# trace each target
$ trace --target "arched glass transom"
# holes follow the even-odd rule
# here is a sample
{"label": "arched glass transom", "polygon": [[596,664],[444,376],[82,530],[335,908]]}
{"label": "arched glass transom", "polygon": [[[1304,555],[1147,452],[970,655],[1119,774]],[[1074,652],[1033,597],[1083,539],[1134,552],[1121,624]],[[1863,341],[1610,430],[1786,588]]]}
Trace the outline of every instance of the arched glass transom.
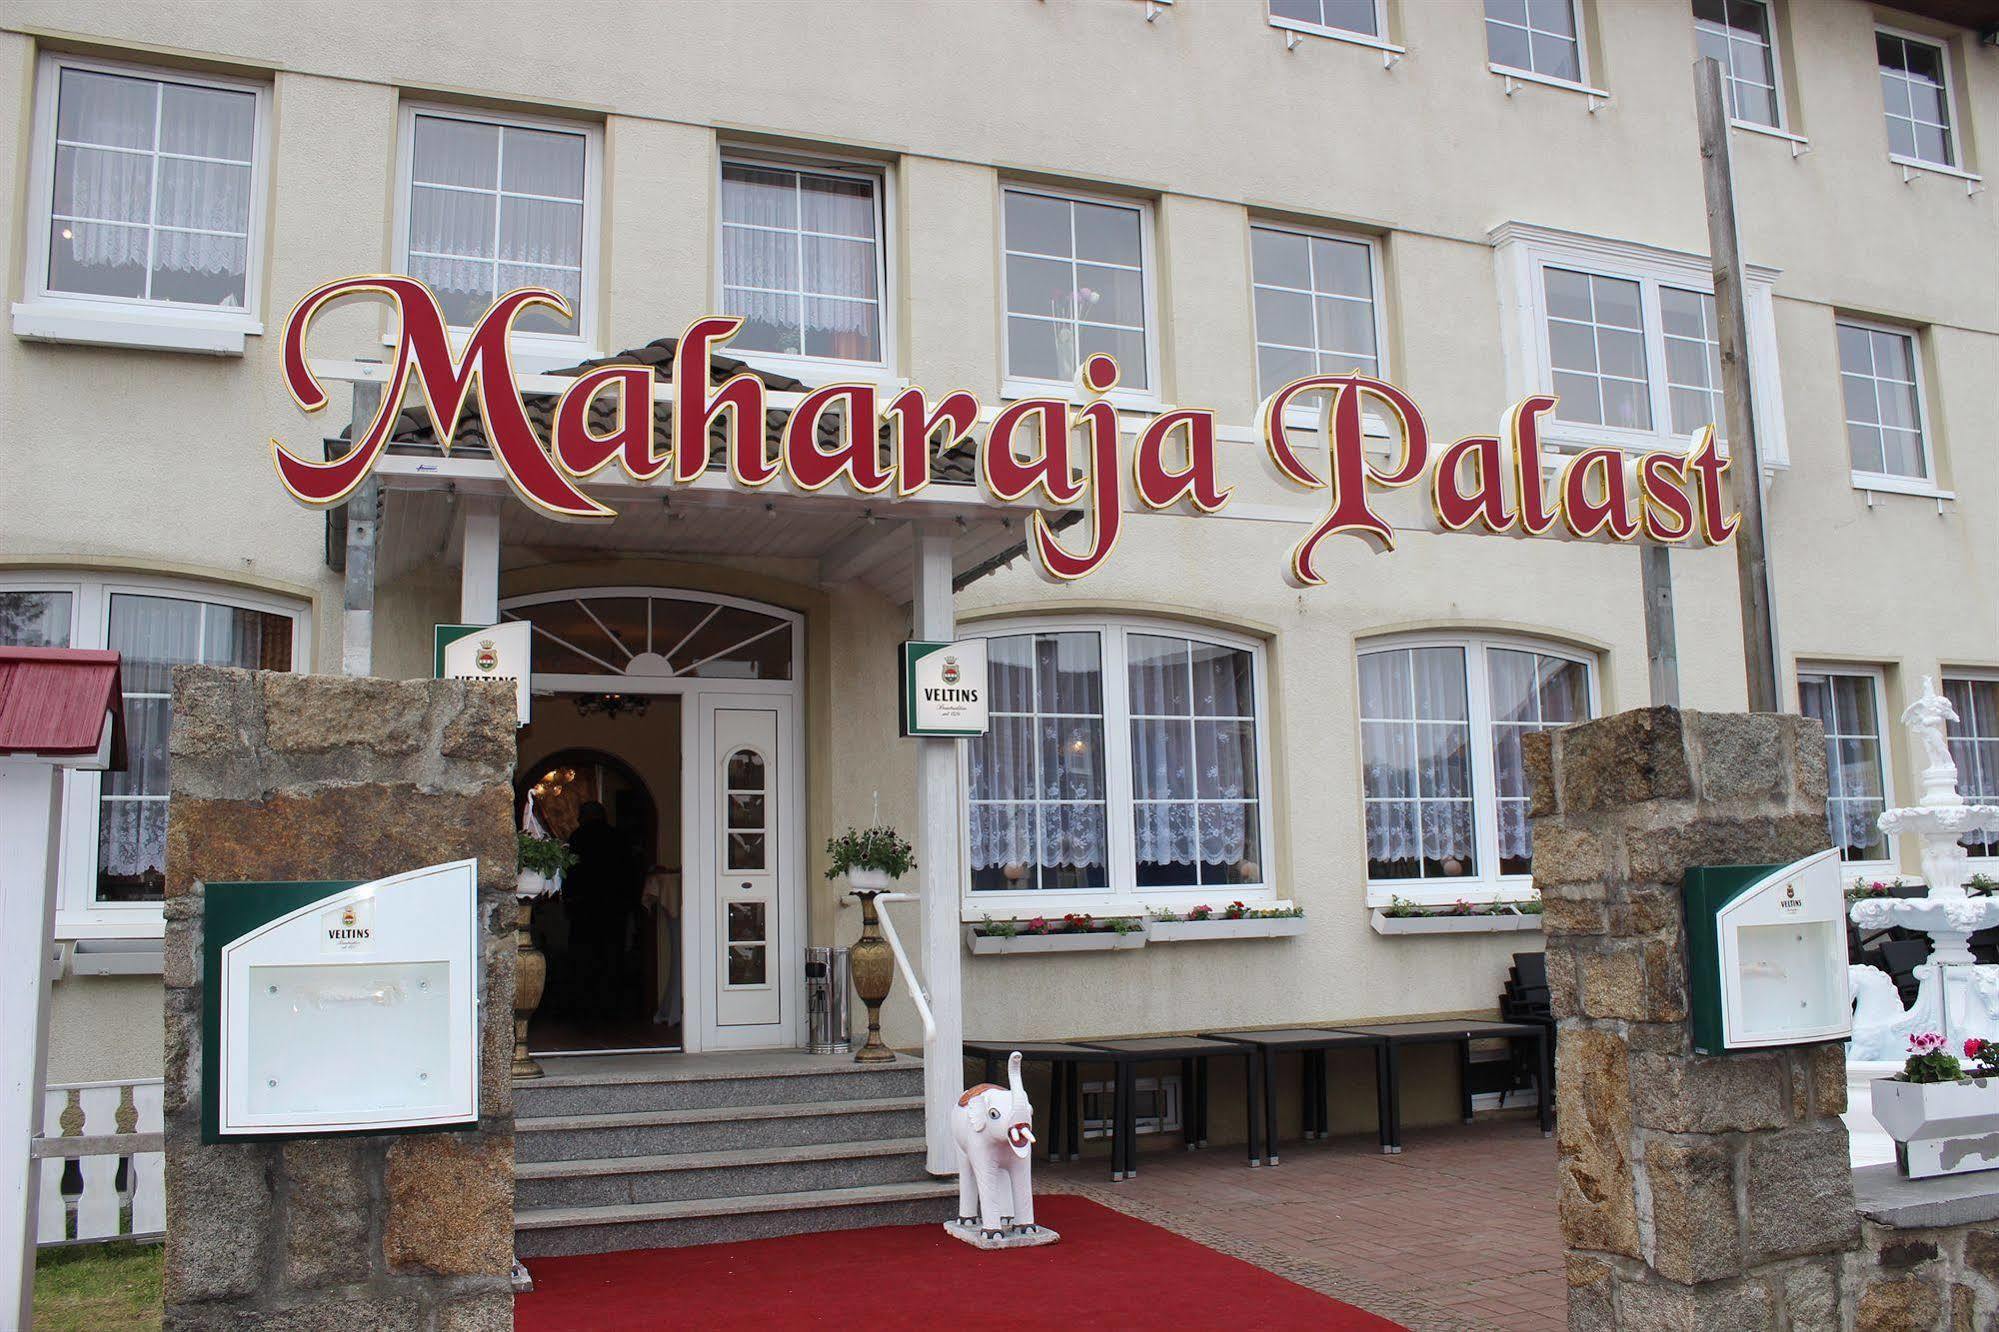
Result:
{"label": "arched glass transom", "polygon": [[533,625],[532,669],[534,673],[631,677],[792,680],[799,623],[795,617],[774,613],[733,599],[684,593],[651,593],[641,589],[612,589],[517,601],[501,613],[506,620],[526,620]]}

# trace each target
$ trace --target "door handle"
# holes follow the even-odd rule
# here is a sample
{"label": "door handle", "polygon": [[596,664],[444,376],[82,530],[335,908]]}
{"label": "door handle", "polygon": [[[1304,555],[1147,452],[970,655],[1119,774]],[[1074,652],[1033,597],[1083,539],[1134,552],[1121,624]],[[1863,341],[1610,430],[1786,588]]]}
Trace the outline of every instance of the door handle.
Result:
{"label": "door handle", "polygon": [[740,888],[745,891],[751,890],[753,886],[750,881],[744,881],[740,884]]}

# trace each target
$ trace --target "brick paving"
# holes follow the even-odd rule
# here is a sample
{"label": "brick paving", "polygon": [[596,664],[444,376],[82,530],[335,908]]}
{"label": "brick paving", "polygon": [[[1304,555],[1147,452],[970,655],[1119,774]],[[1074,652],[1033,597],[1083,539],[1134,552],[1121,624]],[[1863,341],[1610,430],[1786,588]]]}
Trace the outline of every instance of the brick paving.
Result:
{"label": "brick paving", "polygon": [[1552,1332],[1567,1328],[1565,1273],[1555,1210],[1555,1148],[1532,1121],[1508,1118],[1473,1125],[1406,1131],[1401,1156],[1383,1156],[1372,1135],[1313,1143],[1285,1141],[1280,1167],[1249,1170],[1239,1147],[1216,1146],[1198,1154],[1181,1153],[1171,1138],[1141,1156],[1138,1178],[1113,1185],[1102,1157],[1051,1167],[1036,1161],[1037,1190],[1082,1194],[1422,1332],[1463,1332],[1468,1328]]}

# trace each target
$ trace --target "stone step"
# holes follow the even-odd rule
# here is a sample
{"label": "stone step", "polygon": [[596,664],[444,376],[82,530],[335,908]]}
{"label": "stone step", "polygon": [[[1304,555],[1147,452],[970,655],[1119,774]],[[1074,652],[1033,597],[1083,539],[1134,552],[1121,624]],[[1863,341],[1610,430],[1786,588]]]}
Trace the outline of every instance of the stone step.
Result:
{"label": "stone step", "polygon": [[[516,1117],[565,1116],[861,1099],[922,1094],[923,1077],[921,1061],[906,1059],[884,1066],[856,1065],[850,1057],[826,1057],[815,1066],[749,1074],[716,1069],[711,1061],[692,1062],[685,1068],[568,1074],[552,1071],[544,1078],[514,1082]],[[559,1069],[560,1061],[551,1059],[548,1066]]]}
{"label": "stone step", "polygon": [[516,1208],[549,1209],[628,1205],[775,1194],[814,1193],[830,1189],[925,1180],[925,1140],[919,1136],[871,1142],[844,1142],[596,1159],[523,1162],[516,1167]]}
{"label": "stone step", "polygon": [[778,1194],[616,1206],[516,1210],[516,1254],[522,1258],[696,1245],[829,1230],[944,1221],[955,1215],[957,1182],[927,1180]]}
{"label": "stone step", "polygon": [[862,1143],[920,1135],[924,1132],[922,1095],[847,1100],[568,1116],[516,1118],[516,1160],[524,1162],[597,1159],[828,1143]]}

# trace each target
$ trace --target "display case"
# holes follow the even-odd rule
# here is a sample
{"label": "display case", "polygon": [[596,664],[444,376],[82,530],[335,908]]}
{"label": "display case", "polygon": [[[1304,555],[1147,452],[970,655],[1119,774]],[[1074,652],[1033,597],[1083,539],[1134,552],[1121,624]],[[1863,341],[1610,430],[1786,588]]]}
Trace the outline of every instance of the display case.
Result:
{"label": "display case", "polygon": [[1847,958],[1844,887],[1836,848],[1788,865],[1698,867],[1686,872],[1684,887],[1694,1048],[1704,1054],[1841,1040],[1850,1036],[1852,1007]]}
{"label": "display case", "polygon": [[476,898],[477,862],[468,859],[367,882],[211,883],[204,889],[204,1137],[210,1141],[472,1126],[478,1119],[478,1017],[480,956]]}

